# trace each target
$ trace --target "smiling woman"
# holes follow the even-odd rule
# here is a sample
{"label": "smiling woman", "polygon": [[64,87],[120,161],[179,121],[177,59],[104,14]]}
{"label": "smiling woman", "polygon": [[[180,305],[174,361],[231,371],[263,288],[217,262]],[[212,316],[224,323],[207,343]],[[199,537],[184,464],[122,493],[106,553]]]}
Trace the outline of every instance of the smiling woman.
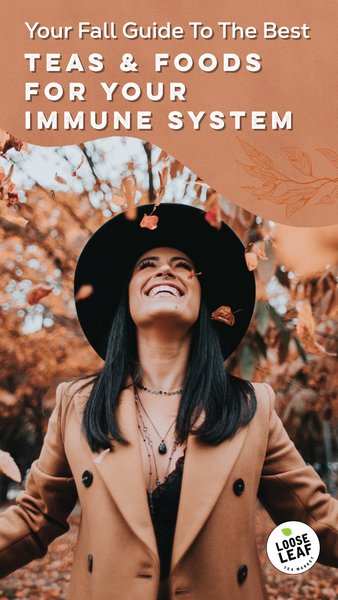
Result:
{"label": "smiling woman", "polygon": [[[69,528],[66,519],[79,497],[82,508],[82,517],[68,596],[70,600],[166,600],[184,594],[196,600],[243,600],[267,598],[256,548],[254,514],[257,495],[276,523],[297,520],[310,525],[321,539],[321,563],[338,566],[338,502],[330,498],[316,472],[306,465],[292,444],[274,410],[274,393],[268,384],[251,384],[226,374],[223,361],[236,349],[248,328],[254,308],[255,292],[254,275],[247,270],[243,245],[231,229],[223,223],[218,231],[207,223],[204,212],[186,205],[166,204],[157,207],[158,225],[154,231],[140,227],[145,213],[149,216],[153,206],[138,207],[135,221],[128,221],[122,213],[107,222],[90,238],[79,258],[75,280],[75,294],[85,285],[95,291],[76,303],[79,319],[88,341],[106,362],[101,372],[88,379],[58,386],[57,401],[39,460],[33,464],[25,492],[18,497],[18,505],[0,515],[0,577],[46,552],[49,542]],[[220,307],[235,312],[235,321],[218,322],[210,319]]]}

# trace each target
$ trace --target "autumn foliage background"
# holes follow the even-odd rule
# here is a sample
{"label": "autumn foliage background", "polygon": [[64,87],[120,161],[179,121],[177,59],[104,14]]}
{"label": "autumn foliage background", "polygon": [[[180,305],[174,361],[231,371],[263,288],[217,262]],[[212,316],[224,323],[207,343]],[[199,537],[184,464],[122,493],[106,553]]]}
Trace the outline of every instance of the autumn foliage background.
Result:
{"label": "autumn foliage background", "polygon": [[[281,226],[256,216],[225,199],[176,160],[151,144],[128,138],[113,138],[62,148],[22,147],[21,142],[3,133],[0,137],[2,151],[0,181],[0,247],[1,254],[0,319],[0,449],[12,455],[24,476],[32,461],[38,456],[46,429],[48,417],[54,405],[55,387],[62,381],[97,372],[103,363],[88,344],[77,322],[72,289],[76,260],[89,237],[102,223],[124,209],[132,215],[134,205],[146,204],[159,197],[164,170],[168,167],[168,178],[162,202],[183,202],[204,208],[211,226],[217,227],[220,219],[231,226],[244,243],[250,268],[254,268],[257,285],[257,302],[254,318],[243,342],[227,363],[228,370],[246,379],[269,382],[276,392],[276,409],[289,433],[305,460],[314,465],[327,484],[331,493],[335,495],[338,452],[338,371],[337,367],[338,337],[338,224],[328,228],[306,229]],[[31,306],[27,299],[35,286],[47,286],[49,294]],[[5,501],[9,479],[0,475],[0,503]],[[57,172],[57,177],[47,182],[44,170],[47,161]]]}

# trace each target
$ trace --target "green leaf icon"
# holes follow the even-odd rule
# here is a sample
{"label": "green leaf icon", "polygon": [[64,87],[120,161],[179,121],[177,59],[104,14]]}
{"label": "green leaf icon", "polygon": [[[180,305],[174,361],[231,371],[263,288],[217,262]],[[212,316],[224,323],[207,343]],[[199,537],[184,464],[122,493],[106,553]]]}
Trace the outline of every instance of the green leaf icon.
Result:
{"label": "green leaf icon", "polygon": [[284,535],[286,536],[290,536],[292,534],[292,530],[290,528],[286,528],[281,530]]}

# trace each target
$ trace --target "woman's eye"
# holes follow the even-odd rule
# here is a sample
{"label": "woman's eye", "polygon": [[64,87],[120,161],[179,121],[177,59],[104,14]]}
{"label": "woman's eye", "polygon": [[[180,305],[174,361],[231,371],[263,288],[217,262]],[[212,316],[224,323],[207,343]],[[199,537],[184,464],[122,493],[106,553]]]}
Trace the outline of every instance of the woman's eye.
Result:
{"label": "woman's eye", "polygon": [[190,271],[192,270],[192,265],[189,263],[185,261],[180,261],[175,264],[175,267],[182,267]]}
{"label": "woman's eye", "polygon": [[151,261],[144,261],[139,265],[139,269],[142,270],[148,267],[155,267],[155,263]]}

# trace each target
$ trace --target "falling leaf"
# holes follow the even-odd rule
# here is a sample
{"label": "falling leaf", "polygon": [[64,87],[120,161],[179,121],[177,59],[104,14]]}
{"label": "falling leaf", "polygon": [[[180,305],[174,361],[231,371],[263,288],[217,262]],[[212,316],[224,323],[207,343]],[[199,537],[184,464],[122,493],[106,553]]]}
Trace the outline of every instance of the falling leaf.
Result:
{"label": "falling leaf", "polygon": [[145,228],[152,230],[156,229],[157,228],[158,218],[156,215],[144,215],[142,220],[140,224],[140,227]]}
{"label": "falling leaf", "polygon": [[165,185],[166,187],[168,177],[169,169],[168,167],[165,167],[162,172],[163,173],[159,173],[160,183],[160,187],[157,193],[155,203],[156,208],[161,202],[165,194]]}
{"label": "falling leaf", "polygon": [[26,226],[28,222],[29,221],[22,217],[17,217],[11,214],[7,214],[9,215],[4,216],[5,220],[6,220],[14,224],[19,226],[24,227]]}
{"label": "falling leaf", "polygon": [[202,272],[197,273],[192,269],[187,279],[190,280],[195,276],[198,276],[202,274]]}
{"label": "falling leaf", "polygon": [[36,304],[43,298],[51,293],[51,291],[55,288],[52,286],[38,285],[31,287],[27,295],[27,302],[32,306]]}
{"label": "falling leaf", "polygon": [[258,263],[258,258],[256,253],[254,252],[245,252],[245,258],[247,266],[249,271],[253,271],[257,267]]}
{"label": "falling leaf", "polygon": [[252,248],[256,254],[257,254],[260,259],[265,261],[269,259],[268,258],[266,255],[265,250],[265,243],[263,242],[261,242],[259,247],[256,246],[256,244],[252,244]]}
{"label": "falling leaf", "polygon": [[220,208],[217,204],[217,206],[208,211],[205,215],[205,218],[208,223],[212,226],[220,230],[222,223],[220,209]]}
{"label": "falling leaf", "polygon": [[325,354],[329,356],[336,356],[336,353],[328,353],[325,348],[314,340],[316,324],[312,312],[311,304],[307,301],[302,304],[297,305],[298,318],[296,330],[296,333],[300,340],[304,348],[304,350],[310,354],[319,355]]}
{"label": "falling leaf", "polygon": [[65,185],[67,185],[67,181],[63,178],[57,175],[57,174],[56,172],[54,180],[55,179],[58,183]]}
{"label": "falling leaf", "polygon": [[9,139],[9,134],[5,131],[1,129],[0,130],[0,152],[3,152],[3,149],[7,140]]}
{"label": "falling leaf", "polygon": [[126,178],[123,182],[123,187],[125,195],[125,199],[127,203],[127,209],[125,213],[125,217],[129,220],[135,220],[137,216],[137,208],[135,204],[134,199],[133,189],[135,182],[135,176]]}
{"label": "falling leaf", "polygon": [[10,191],[7,195],[8,202],[7,203],[7,207],[9,208],[12,206],[16,205],[19,200],[19,198],[18,193],[11,193]]}
{"label": "falling leaf", "polygon": [[82,300],[87,298],[93,294],[94,290],[93,286],[88,284],[85,284],[80,287],[75,297],[75,302]]}
{"label": "falling leaf", "polygon": [[123,206],[125,203],[126,205],[126,198],[122,195],[118,194],[114,194],[112,197],[111,202],[117,206]]}
{"label": "falling leaf", "polygon": [[79,164],[74,171],[73,170],[71,174],[73,177],[77,174],[76,173],[78,170],[82,165],[84,161],[84,154],[82,154],[81,160]]}
{"label": "falling leaf", "polygon": [[22,479],[21,474],[15,462],[9,453],[4,451],[0,450],[0,473],[2,473],[16,482],[20,483]]}
{"label": "falling leaf", "polygon": [[[198,185],[202,187],[208,188],[210,187],[209,184],[208,184],[204,182],[198,176],[197,178],[193,183],[194,185]],[[181,183],[184,185],[188,185],[192,182],[191,181],[190,179]]]}
{"label": "falling leaf", "polygon": [[27,150],[27,144],[23,142],[19,139],[11,135],[8,136],[10,137],[6,140],[4,145],[2,149],[2,154],[4,155],[9,149],[13,148],[17,151],[23,150],[21,149]]}
{"label": "falling leaf", "polygon": [[165,162],[170,160],[170,158],[166,151],[164,150],[162,150],[159,157],[157,162]]}
{"label": "falling leaf", "polygon": [[10,180],[14,170],[14,164],[12,164],[8,173],[5,177],[2,182],[2,185],[5,185]]}
{"label": "falling leaf", "polygon": [[212,313],[211,318],[212,320],[216,320],[224,323],[230,326],[233,326],[235,322],[235,318],[229,306],[222,306]]}

